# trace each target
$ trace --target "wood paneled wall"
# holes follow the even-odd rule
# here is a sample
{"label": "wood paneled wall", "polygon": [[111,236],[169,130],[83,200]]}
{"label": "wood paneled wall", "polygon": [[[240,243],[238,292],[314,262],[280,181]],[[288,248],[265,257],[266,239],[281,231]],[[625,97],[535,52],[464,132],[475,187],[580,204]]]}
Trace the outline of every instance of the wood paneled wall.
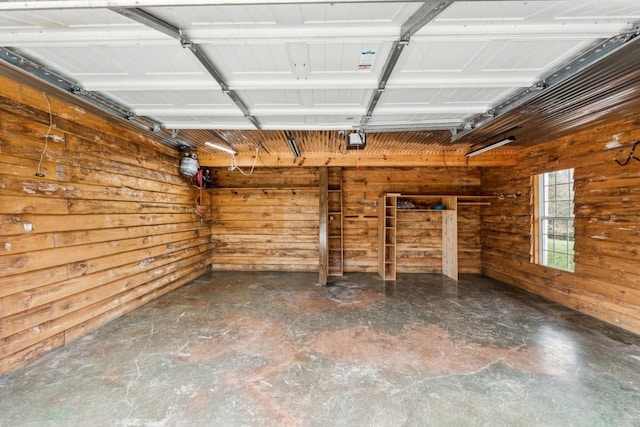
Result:
{"label": "wood paneled wall", "polygon": [[[217,168],[212,170],[214,185],[219,188],[214,190],[213,269],[275,270],[318,271],[318,168],[257,169],[251,178],[234,171]],[[480,194],[480,170],[476,168],[450,168],[426,167],[422,168],[363,168],[358,171],[352,168],[343,168],[344,258],[344,271],[349,272],[377,272],[377,205],[379,196],[386,192],[400,192],[404,194]],[[441,240],[441,212],[403,212],[399,218],[398,241],[398,272],[441,272],[442,245]],[[462,207],[459,213],[459,236],[460,270],[464,273],[480,273],[480,212],[478,207]]]}
{"label": "wood paneled wall", "polygon": [[299,271],[317,272],[319,264],[319,203],[318,170],[310,168],[257,169],[250,177],[238,171],[212,169],[213,184],[218,188],[209,191],[213,194],[212,262],[214,270]]}
{"label": "wood paneled wall", "polygon": [[[0,374],[10,371],[105,324],[210,270],[210,208],[206,208],[203,222],[195,212],[196,190],[178,172],[179,157],[177,152],[154,142],[135,130],[101,118],[79,107],[64,102],[53,93],[47,94],[0,76]],[[43,177],[35,176],[41,157]],[[205,194],[204,206],[210,206],[210,195]],[[50,123],[50,109],[53,125],[46,139]]]}
{"label": "wood paneled wall", "polygon": [[[629,153],[632,143],[640,139],[640,115],[619,121],[524,150],[519,156],[519,166],[483,170],[483,191],[487,194],[522,192],[522,197],[515,199],[505,199],[484,210],[482,218],[483,237],[482,256],[482,271],[486,275],[519,287],[636,333],[640,333],[640,226],[640,162],[633,160],[626,166],[619,166],[613,159],[625,160]],[[576,213],[575,272],[571,273],[530,263],[531,193],[531,176],[545,172],[575,167],[575,209]]]}
{"label": "wood paneled wall", "polygon": [[[480,168],[450,168],[427,167],[423,168],[363,168],[359,171],[346,167],[343,172],[345,255],[345,271],[377,272],[377,203],[379,195],[389,192],[395,192],[405,194],[480,194]],[[441,273],[442,244],[441,212],[401,212],[398,216],[397,247],[397,272],[402,273]],[[459,213],[459,236],[460,272],[465,273],[480,273],[480,218],[477,208],[464,207]],[[468,235],[473,237],[465,240]]]}
{"label": "wood paneled wall", "polygon": [[[427,212],[415,211],[417,212],[399,210],[397,221],[397,264],[398,272],[413,273],[442,273],[442,212],[438,211]],[[481,270],[481,215],[481,206],[460,206],[457,213],[458,225],[458,272],[464,274],[479,274]]]}

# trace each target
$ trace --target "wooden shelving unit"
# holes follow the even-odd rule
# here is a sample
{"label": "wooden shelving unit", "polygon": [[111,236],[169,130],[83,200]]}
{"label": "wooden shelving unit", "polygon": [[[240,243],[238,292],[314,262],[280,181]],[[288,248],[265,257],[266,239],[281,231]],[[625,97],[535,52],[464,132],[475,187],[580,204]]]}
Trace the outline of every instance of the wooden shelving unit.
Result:
{"label": "wooden shelving unit", "polygon": [[[378,240],[379,274],[385,280],[396,280],[396,246],[397,218],[398,212],[411,211],[430,211],[442,215],[442,273],[454,280],[458,280],[458,249],[457,210],[460,205],[488,205],[492,196],[433,195],[404,195],[397,193],[387,193],[380,197],[379,204],[378,227],[379,225]],[[443,205],[444,209],[440,210],[417,208],[398,209],[398,201],[405,200],[416,201],[422,204]]]}
{"label": "wooden shelving unit", "polygon": [[343,227],[344,223],[342,189],[342,168],[338,167],[328,168],[328,276],[342,276],[344,272],[344,244]]}
{"label": "wooden shelving unit", "polygon": [[381,277],[385,280],[396,280],[396,238],[397,216],[397,198],[399,194],[389,193],[380,197],[378,207],[379,211],[378,224],[378,271]]}

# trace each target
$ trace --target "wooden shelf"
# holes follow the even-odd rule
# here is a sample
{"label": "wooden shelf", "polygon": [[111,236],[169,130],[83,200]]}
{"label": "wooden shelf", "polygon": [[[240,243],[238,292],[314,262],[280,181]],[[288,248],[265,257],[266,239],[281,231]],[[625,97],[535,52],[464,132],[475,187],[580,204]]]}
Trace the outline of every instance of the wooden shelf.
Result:
{"label": "wooden shelf", "polygon": [[396,238],[397,216],[397,195],[393,194],[387,194],[380,197],[378,209],[379,211],[378,237],[379,241],[378,250],[378,271],[383,280],[396,280]]}
{"label": "wooden shelf", "polygon": [[445,211],[450,209],[397,209],[398,212],[432,212],[437,213]]}
{"label": "wooden shelf", "polygon": [[[400,213],[413,212],[423,212],[436,213],[442,216],[442,273],[455,280],[458,280],[458,256],[457,241],[458,237],[457,224],[457,212],[458,206],[474,205],[479,206],[485,206],[490,204],[489,200],[496,197],[489,196],[443,195],[407,195],[396,193],[387,193],[379,198],[379,243],[378,247],[379,257],[379,273],[383,280],[396,280],[396,237],[397,217]],[[447,209],[414,208],[398,208],[398,200],[431,201],[435,204],[444,205]],[[425,203],[415,203],[423,206]]]}
{"label": "wooden shelf", "polygon": [[342,183],[343,185],[342,168],[338,167],[328,167],[328,201],[327,203],[328,215],[333,218],[328,221],[331,223],[331,231],[328,236],[328,247],[330,248],[328,256],[328,262],[329,266],[328,275],[333,276],[342,276],[344,265],[344,238],[343,231],[344,225],[343,204]]}

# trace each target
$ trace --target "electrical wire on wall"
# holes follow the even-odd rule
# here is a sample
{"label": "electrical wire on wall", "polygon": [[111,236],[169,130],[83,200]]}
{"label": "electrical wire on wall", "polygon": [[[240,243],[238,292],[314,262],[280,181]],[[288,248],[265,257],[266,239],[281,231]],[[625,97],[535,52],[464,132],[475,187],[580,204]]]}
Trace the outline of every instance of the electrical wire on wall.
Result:
{"label": "electrical wire on wall", "polygon": [[197,195],[195,200],[196,208],[196,213],[199,217],[201,222],[202,222],[204,218],[203,199],[203,191],[205,187],[204,174],[204,169],[200,168],[195,176],[196,180],[196,186],[199,190],[199,194]]}
{"label": "electrical wire on wall", "polygon": [[332,137],[331,142],[337,142],[338,146],[337,145],[337,150],[339,153],[344,155],[347,154],[346,143],[346,132],[342,130],[341,130],[337,132],[337,133],[340,138],[338,141],[335,137]]}
{"label": "electrical wire on wall", "polygon": [[[204,189],[210,187],[211,183],[211,176],[208,168],[198,167],[197,173],[191,176],[192,183],[199,191],[199,192],[195,199],[195,211],[202,222],[204,219]],[[246,172],[238,166],[235,153],[231,154],[232,158],[230,167],[229,168],[230,171],[238,170],[242,174],[246,176],[251,176],[255,169],[259,155],[259,148],[256,148],[256,152],[253,164],[250,171]],[[188,156],[186,160],[190,160]]]}
{"label": "electrical wire on wall", "polygon": [[443,162],[446,170],[450,177],[455,178],[461,178],[467,176],[469,172],[469,161],[468,157],[465,157],[465,167],[464,171],[460,174],[453,174],[446,160],[446,150],[442,150]]}
{"label": "electrical wire on wall", "polygon": [[53,125],[53,119],[51,105],[49,100],[45,92],[41,92],[46,101],[48,107],[49,119],[49,126],[45,136],[45,144],[37,167],[36,176],[41,178],[45,176],[45,174],[41,172],[41,166],[45,155],[48,149],[48,143],[50,135]]}
{"label": "electrical wire on wall", "polygon": [[514,193],[508,194],[499,194],[496,196],[499,200],[503,200],[509,198],[517,198],[521,196],[523,194],[519,191]]}
{"label": "electrical wire on wall", "polygon": [[247,173],[245,172],[238,166],[235,154],[232,155],[232,164],[229,169],[229,170],[234,171],[232,170],[237,170],[242,174],[246,176],[250,176],[253,174],[259,155],[259,149],[260,148],[256,147],[256,153],[255,155],[253,164],[250,171]]}

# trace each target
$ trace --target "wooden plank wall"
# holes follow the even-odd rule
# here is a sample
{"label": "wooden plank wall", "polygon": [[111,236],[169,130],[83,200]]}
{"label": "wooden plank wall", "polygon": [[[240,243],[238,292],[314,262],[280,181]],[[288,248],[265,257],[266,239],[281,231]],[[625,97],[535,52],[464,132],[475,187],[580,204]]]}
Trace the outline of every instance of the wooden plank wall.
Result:
{"label": "wooden plank wall", "polygon": [[[0,374],[10,371],[105,324],[210,270],[210,209],[206,209],[203,223],[195,212],[196,190],[178,172],[179,156],[175,151],[154,142],[136,131],[101,118],[79,107],[68,104],[52,94],[45,96],[42,92],[0,76],[0,257]],[[53,124],[45,154],[45,139],[49,126],[49,107],[50,103]],[[35,176],[42,155],[43,179]]]}
{"label": "wooden plank wall", "polygon": [[[251,178],[238,172],[220,168],[211,168],[215,188],[213,192],[213,270],[251,270],[318,271],[318,168],[299,168],[257,169]],[[345,272],[377,272],[377,209],[378,197],[385,192],[395,192],[419,194],[478,194],[480,189],[480,170],[476,168],[363,168],[358,171],[352,168],[343,168],[344,256]],[[398,271],[410,273],[441,273],[441,212],[404,212],[398,219],[405,221],[398,229]],[[459,210],[459,236],[460,270],[464,273],[480,273],[480,214],[479,207],[465,207]]]}
{"label": "wooden plank wall", "polygon": [[317,272],[319,265],[319,174],[316,168],[283,168],[279,169],[256,169],[251,177],[238,172],[225,169],[212,169],[212,177],[216,189],[210,191],[213,196],[212,261],[214,270],[298,271]]}
{"label": "wooden plank wall", "polygon": [[[345,256],[345,271],[377,272],[377,202],[380,195],[387,192],[395,192],[405,194],[480,194],[480,168],[449,167],[426,167],[424,168],[362,168],[358,171],[351,168],[345,168],[343,172]],[[397,272],[402,273],[441,273],[442,244],[441,213],[423,212],[400,212],[398,216],[397,245]],[[480,219],[477,208],[466,207],[459,214],[459,236],[460,264],[462,273],[480,273]]]}
{"label": "wooden plank wall", "polygon": [[[519,287],[636,333],[640,333],[640,252],[637,247],[640,240],[640,162],[633,160],[626,166],[619,166],[613,159],[625,160],[629,153],[632,143],[640,139],[640,114],[624,120],[618,121],[525,150],[520,154],[518,167],[483,169],[483,189],[486,194],[522,192],[522,198],[506,199],[484,209],[482,219],[483,236],[482,257],[482,271],[486,275]],[[532,264],[530,260],[531,192],[530,179],[532,175],[567,168],[575,168],[575,205],[576,211],[575,274]]]}
{"label": "wooden plank wall", "polygon": [[[362,168],[358,171],[352,168],[344,168],[343,176],[345,271],[377,272],[377,202],[380,195],[389,192],[408,194],[478,194],[480,189],[480,170],[476,168],[448,168],[427,167],[423,168]],[[441,242],[441,213],[421,212],[401,212],[398,216],[397,245],[397,271],[401,273],[424,273],[441,272],[442,247]],[[470,208],[460,213],[459,223],[461,264],[461,272],[479,272],[480,266],[480,224],[479,215]],[[474,236],[470,239],[463,241],[466,236]]]}
{"label": "wooden plank wall", "polygon": [[[398,271],[408,273],[442,273],[442,226],[443,214],[439,211],[426,212],[418,211],[400,211],[398,212],[397,247],[397,253]],[[458,269],[460,274],[479,274],[481,270],[481,206],[460,206],[457,211],[458,227]]]}

